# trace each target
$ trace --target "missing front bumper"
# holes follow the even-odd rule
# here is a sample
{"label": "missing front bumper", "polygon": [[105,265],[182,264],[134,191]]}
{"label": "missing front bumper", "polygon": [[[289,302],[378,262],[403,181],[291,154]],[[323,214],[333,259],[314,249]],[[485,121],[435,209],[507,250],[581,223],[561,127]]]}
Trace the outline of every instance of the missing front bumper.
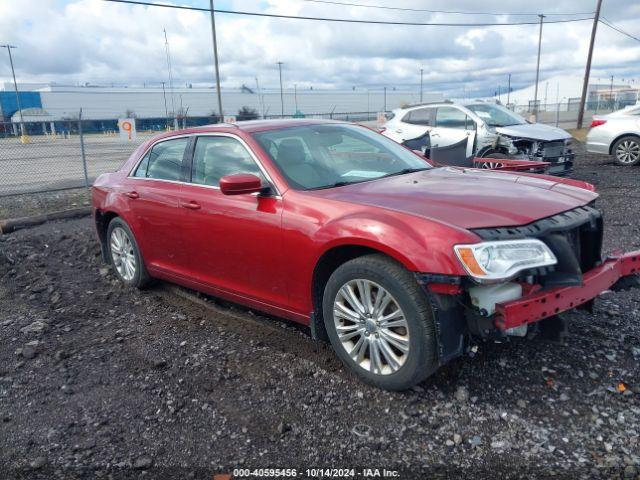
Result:
{"label": "missing front bumper", "polygon": [[[583,281],[581,286],[560,287],[532,293],[516,300],[496,305],[495,326],[502,331],[530,323],[536,322],[571,309],[590,301],[602,292],[619,284],[620,280],[640,274],[640,250],[622,255],[610,257],[600,265],[587,272],[583,276]],[[622,283],[635,283],[626,281]]]}

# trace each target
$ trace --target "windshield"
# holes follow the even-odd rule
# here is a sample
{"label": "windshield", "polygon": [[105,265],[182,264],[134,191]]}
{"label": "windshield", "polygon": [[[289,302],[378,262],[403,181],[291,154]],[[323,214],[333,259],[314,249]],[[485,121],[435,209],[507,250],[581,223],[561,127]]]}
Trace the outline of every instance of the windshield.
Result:
{"label": "windshield", "polygon": [[493,104],[470,104],[464,106],[477,115],[488,125],[494,127],[502,127],[514,125],[518,125],[527,123],[524,118],[501,106]]}
{"label": "windshield", "polygon": [[431,168],[429,163],[399,144],[383,136],[364,127],[346,124],[324,124],[287,128],[256,133],[252,135],[267,153],[291,186],[296,189],[305,190],[335,187]]}

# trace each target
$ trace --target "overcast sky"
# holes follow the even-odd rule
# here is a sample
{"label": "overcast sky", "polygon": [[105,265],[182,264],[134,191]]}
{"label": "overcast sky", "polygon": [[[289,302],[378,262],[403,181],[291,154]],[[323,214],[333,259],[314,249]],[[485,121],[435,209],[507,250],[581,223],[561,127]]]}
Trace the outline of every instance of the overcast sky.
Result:
{"label": "overcast sky", "polygon": [[[243,84],[254,86],[257,75],[262,87],[278,87],[277,61],[282,61],[285,87],[313,88],[379,88],[418,89],[420,68],[424,69],[425,90],[440,91],[455,97],[465,90],[478,95],[491,95],[498,85],[505,86],[510,72],[513,87],[527,86],[534,81],[539,26],[461,27],[364,25],[219,14],[217,20],[222,87],[236,88]],[[157,84],[168,79],[162,28],[167,30],[170,45],[174,84],[213,84],[211,33],[208,13],[110,3],[99,0],[0,0],[0,42],[19,46],[13,52],[18,82],[37,82],[117,84]],[[218,0],[215,8],[281,14],[395,21],[442,22],[537,21],[538,16],[440,14],[333,5],[299,0]],[[341,0],[350,3],[399,7],[510,13],[577,13],[594,11],[596,0],[430,0]],[[541,70],[542,79],[558,75],[583,75],[592,21],[544,25]],[[591,78],[640,79],[640,43],[599,24]],[[627,0],[603,0],[603,14],[606,19],[635,36],[640,36],[640,2]],[[0,50],[0,81],[11,80],[7,50]],[[177,4],[208,7],[208,0],[170,0]],[[580,18],[580,14],[563,17],[551,16],[547,19]]]}

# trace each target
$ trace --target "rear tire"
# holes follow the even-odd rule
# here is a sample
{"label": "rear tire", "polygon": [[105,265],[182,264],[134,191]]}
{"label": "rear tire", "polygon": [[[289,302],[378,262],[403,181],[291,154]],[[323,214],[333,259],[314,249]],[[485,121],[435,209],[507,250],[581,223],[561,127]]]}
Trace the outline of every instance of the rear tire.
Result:
{"label": "rear tire", "polygon": [[149,285],[151,279],[148,273],[137,243],[131,230],[125,221],[118,217],[111,220],[108,226],[106,239],[109,263],[113,266],[114,271],[121,282],[127,286],[141,289]]}
{"label": "rear tire", "polygon": [[615,142],[612,148],[612,154],[616,164],[623,166],[632,166],[640,163],[640,138],[633,135],[629,135],[621,138]]}
{"label": "rear tire", "polygon": [[334,350],[343,363],[365,382],[386,390],[404,390],[420,382],[434,372],[437,366],[436,334],[432,311],[425,294],[412,274],[392,259],[380,254],[365,255],[349,261],[336,269],[326,284],[323,299],[323,314],[326,330]]}

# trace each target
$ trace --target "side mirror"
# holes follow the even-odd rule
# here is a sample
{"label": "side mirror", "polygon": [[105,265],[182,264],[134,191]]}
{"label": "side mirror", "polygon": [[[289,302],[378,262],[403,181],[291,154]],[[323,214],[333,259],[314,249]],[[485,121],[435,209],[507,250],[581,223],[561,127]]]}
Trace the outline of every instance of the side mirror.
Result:
{"label": "side mirror", "polygon": [[220,191],[225,195],[236,195],[249,194],[261,191],[263,187],[260,178],[253,174],[243,173],[237,174],[223,176],[219,182]]}

